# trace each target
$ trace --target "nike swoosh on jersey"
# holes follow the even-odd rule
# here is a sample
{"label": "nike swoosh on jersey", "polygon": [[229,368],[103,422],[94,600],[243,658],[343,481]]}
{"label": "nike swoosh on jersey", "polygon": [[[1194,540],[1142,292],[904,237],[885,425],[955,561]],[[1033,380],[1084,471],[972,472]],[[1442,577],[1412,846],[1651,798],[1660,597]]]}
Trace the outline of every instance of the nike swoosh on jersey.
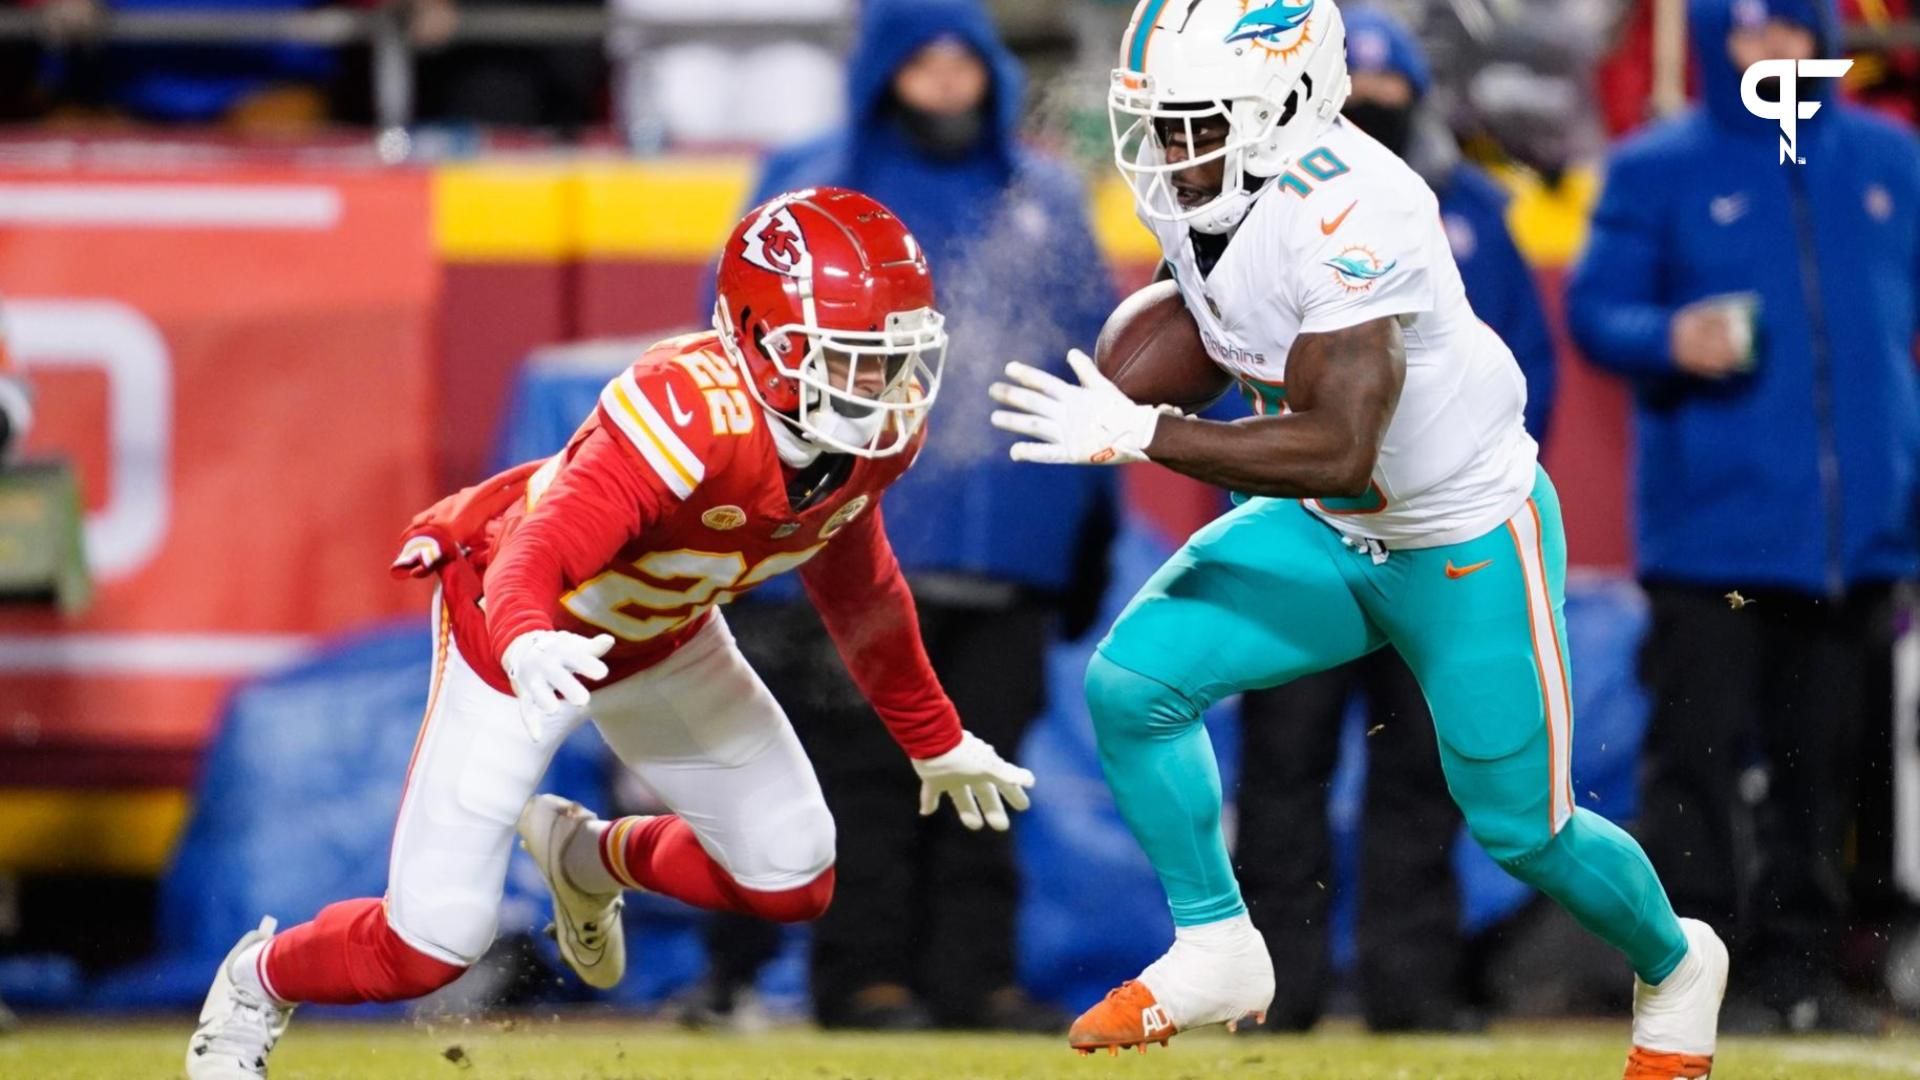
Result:
{"label": "nike swoosh on jersey", "polygon": [[1357,204],[1357,199],[1337,216],[1329,221],[1324,219],[1319,222],[1322,235],[1330,235],[1338,229]]}
{"label": "nike swoosh on jersey", "polygon": [[675,397],[672,386],[668,385],[665,389],[666,396],[676,425],[684,428],[693,418],[693,413],[683,410]]}
{"label": "nike swoosh on jersey", "polygon": [[1450,559],[1445,563],[1444,572],[1449,579],[1457,579],[1466,577],[1492,564],[1493,560],[1489,559],[1462,567],[1456,567]]}

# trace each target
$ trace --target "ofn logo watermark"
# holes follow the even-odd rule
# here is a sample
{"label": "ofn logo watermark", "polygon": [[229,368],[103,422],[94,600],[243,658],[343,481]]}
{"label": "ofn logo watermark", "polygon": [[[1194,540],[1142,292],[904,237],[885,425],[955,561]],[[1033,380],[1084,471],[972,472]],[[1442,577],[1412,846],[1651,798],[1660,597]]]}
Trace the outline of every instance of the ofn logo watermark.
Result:
{"label": "ofn logo watermark", "polygon": [[[1776,59],[1758,61],[1745,70],[1741,84],[1741,100],[1747,110],[1759,118],[1778,121],[1781,129],[1780,163],[1806,164],[1797,151],[1797,122],[1812,118],[1822,105],[1819,101],[1800,102],[1798,91],[1798,78],[1841,78],[1854,65],[1851,59],[1815,59],[1799,60]],[[1760,98],[1756,91],[1760,81],[1770,77],[1778,79],[1778,100],[1770,101]]]}

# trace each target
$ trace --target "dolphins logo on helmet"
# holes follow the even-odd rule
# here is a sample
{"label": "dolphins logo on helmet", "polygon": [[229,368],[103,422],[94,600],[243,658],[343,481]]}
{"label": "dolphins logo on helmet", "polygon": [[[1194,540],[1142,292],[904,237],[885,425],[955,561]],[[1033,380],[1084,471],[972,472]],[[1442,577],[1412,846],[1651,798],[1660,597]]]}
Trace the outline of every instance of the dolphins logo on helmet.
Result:
{"label": "dolphins logo on helmet", "polygon": [[[1310,40],[1310,30],[1306,25],[1315,5],[1312,0],[1297,5],[1281,0],[1253,10],[1251,0],[1242,0],[1243,14],[1230,30],[1224,40],[1228,43],[1251,42],[1272,56],[1285,57],[1295,53]],[[1285,41],[1283,37],[1296,32],[1297,36]]]}

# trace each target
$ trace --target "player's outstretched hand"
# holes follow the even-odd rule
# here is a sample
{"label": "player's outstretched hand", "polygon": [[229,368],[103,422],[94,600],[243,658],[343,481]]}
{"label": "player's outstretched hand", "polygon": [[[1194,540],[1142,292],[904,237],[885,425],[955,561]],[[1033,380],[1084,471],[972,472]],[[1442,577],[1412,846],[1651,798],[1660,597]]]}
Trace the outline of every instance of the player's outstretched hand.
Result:
{"label": "player's outstretched hand", "polygon": [[1011,826],[1005,806],[1024,811],[1031,805],[1027,790],[1036,783],[1032,773],[1001,758],[991,745],[970,733],[964,733],[959,746],[934,758],[912,760],[913,767],[921,779],[920,814],[924,816],[936,813],[943,795],[951,800],[964,827],[978,831],[983,823],[998,831],[1005,831]]}
{"label": "player's outstretched hand", "polygon": [[612,636],[604,633],[591,639],[566,631],[531,631],[514,638],[502,655],[502,666],[511,681],[520,704],[520,716],[534,742],[542,740],[545,720],[560,713],[565,705],[584,707],[589,702],[589,692],[579,678],[601,679],[608,674],[608,667],[600,658],[615,644]]}
{"label": "player's outstretched hand", "polygon": [[1015,443],[1009,451],[1013,460],[1060,464],[1109,465],[1148,459],[1145,451],[1153,436],[1162,410],[1133,402],[1099,371],[1093,360],[1077,348],[1066,357],[1079,385],[1015,360],[1003,369],[1010,382],[994,382],[989,389],[991,399],[1008,408],[992,412],[991,421],[998,428],[1031,440]]}

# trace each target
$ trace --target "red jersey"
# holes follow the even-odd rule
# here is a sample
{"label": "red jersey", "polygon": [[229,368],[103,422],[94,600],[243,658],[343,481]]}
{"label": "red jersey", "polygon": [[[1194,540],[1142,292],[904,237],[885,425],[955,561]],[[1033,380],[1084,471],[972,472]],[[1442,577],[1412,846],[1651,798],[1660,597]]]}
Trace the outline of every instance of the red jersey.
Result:
{"label": "red jersey", "polygon": [[901,745],[915,758],[935,757],[957,745],[962,734],[957,714],[926,659],[913,602],[884,531],[879,502],[884,489],[912,464],[922,433],[900,455],[856,460],[840,484],[798,513],[789,508],[788,478],[767,423],[713,332],[662,341],[604,388],[597,408],[564,449],[526,478],[524,493],[468,542],[474,568],[484,573],[484,641],[476,619],[453,621],[463,656],[488,658],[475,669],[506,691],[495,660],[523,632],[556,629],[585,635],[612,634],[617,642],[605,657],[611,682],[655,665],[695,634],[714,607],[785,571],[796,569],[856,683]]}

